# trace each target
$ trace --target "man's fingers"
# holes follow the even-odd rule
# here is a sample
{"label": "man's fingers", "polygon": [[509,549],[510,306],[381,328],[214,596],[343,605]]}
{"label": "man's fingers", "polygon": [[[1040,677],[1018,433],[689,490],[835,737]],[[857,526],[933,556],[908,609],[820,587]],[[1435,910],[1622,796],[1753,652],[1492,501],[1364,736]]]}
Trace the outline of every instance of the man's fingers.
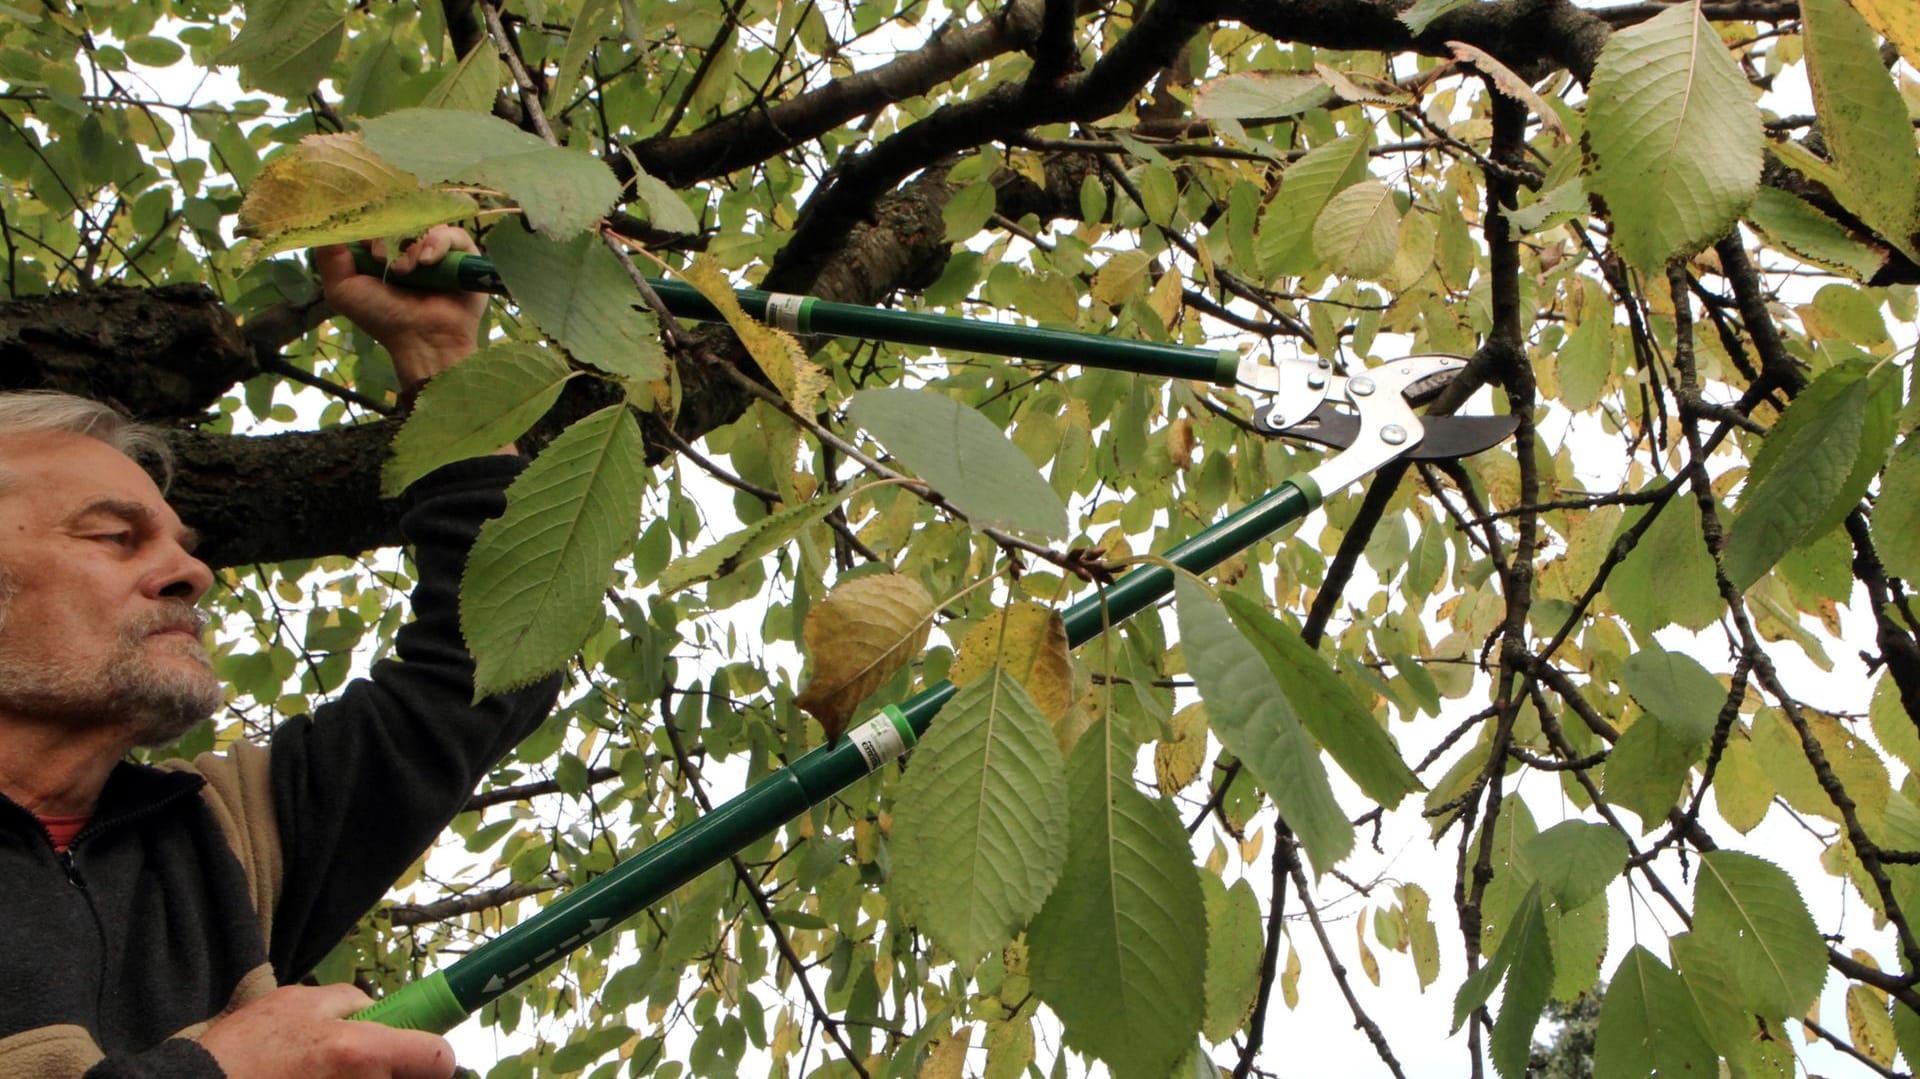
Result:
{"label": "man's fingers", "polygon": [[369,1055],[390,1067],[392,1079],[448,1079],[454,1072],[455,1056],[450,1044],[442,1037],[427,1032],[400,1030],[368,1023],[359,1025],[373,1028],[359,1033],[365,1038],[364,1047],[370,1051]]}
{"label": "man's fingers", "polygon": [[448,225],[433,226],[420,238],[410,245],[392,265],[398,272],[406,272],[418,266],[438,264],[451,249],[477,253],[479,247],[465,229]]}
{"label": "man's fingers", "polygon": [[345,245],[326,245],[313,249],[313,263],[320,277],[323,289],[332,287],[355,273],[353,261],[350,251]]}
{"label": "man's fingers", "polygon": [[335,1019],[344,1019],[369,1006],[374,1002],[366,993],[351,984],[336,983],[315,987],[303,987],[304,1001],[312,1008],[316,1018]]}

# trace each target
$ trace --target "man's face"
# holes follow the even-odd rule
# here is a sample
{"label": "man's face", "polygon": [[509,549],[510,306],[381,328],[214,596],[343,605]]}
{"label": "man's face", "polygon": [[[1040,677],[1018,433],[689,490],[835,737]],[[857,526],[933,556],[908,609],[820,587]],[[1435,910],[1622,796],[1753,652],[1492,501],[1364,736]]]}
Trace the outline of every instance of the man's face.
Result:
{"label": "man's face", "polygon": [[220,705],[223,696],[200,637],[202,617],[194,606],[211,585],[211,571],[191,554],[193,539],[146,473],[133,461],[96,439],[62,432],[0,437],[0,716],[31,723],[58,723],[69,727],[124,726],[134,744],[155,745],[171,741]]}

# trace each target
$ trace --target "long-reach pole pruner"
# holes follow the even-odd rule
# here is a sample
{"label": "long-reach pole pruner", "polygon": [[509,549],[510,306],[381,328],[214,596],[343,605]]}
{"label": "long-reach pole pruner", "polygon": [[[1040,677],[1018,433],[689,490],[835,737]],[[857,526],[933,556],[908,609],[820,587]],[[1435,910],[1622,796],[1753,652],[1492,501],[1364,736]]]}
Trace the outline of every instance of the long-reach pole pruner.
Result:
{"label": "long-reach pole pruner", "polygon": [[[1070,647],[1078,647],[1171,593],[1176,570],[1200,574],[1306,516],[1321,504],[1324,491],[1338,491],[1397,457],[1460,457],[1489,448],[1514,430],[1511,417],[1419,417],[1411,407],[1461,371],[1467,361],[1447,355],[1412,356],[1339,376],[1312,361],[1293,361],[1277,369],[1224,352],[847,305],[743,289],[736,294],[747,314],[794,332],[844,335],[1245,386],[1273,398],[1253,420],[1259,429],[1307,438],[1342,450],[1165,553],[1165,563],[1136,568],[1061,612]],[[818,747],[694,822],[556,900],[523,922],[448,966],[384,998],[355,1017],[401,1027],[445,1033],[471,1013],[832,795],[908,752],[956,689],[943,680],[849,731],[836,745]],[[498,275],[485,257],[455,251],[439,265],[395,279],[400,285],[441,290],[501,291]],[[652,286],[676,316],[715,320],[721,315],[698,291],[677,282],[653,281]],[[356,247],[363,272],[380,273],[380,264]]]}

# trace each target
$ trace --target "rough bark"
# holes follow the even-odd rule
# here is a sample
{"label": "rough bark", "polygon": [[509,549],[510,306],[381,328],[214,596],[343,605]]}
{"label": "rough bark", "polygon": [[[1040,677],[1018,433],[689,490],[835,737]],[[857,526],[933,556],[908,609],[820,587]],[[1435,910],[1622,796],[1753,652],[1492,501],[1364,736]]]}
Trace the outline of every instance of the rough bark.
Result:
{"label": "rough bark", "polygon": [[203,413],[238,381],[257,373],[252,346],[211,292],[201,285],[170,285],[148,290],[104,288],[79,293],[27,298],[0,305],[0,389],[52,388],[108,402],[141,419],[179,420]]}

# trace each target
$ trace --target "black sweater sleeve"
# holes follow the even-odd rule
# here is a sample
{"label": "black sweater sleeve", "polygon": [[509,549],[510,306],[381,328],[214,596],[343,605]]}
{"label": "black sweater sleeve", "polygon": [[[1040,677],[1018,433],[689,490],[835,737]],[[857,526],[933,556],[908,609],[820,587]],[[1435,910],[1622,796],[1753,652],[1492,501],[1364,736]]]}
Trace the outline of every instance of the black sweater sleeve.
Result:
{"label": "black sweater sleeve", "polygon": [[163,1042],[158,1046],[145,1052],[110,1054],[85,1072],[82,1079],[227,1079],[226,1073],[212,1055],[195,1041],[175,1037]]}
{"label": "black sweater sleeve", "polygon": [[401,530],[413,549],[419,580],[412,599],[413,620],[396,634],[396,659],[383,660],[337,700],[279,727],[271,741],[271,779],[285,872],[268,948],[275,974],[284,985],[305,975],[380,898],[449,823],[484,773],[542,721],[556,699],[559,677],[472,704],[472,660],[465,651],[458,620],[458,588],[466,556],[482,523],[505,509],[504,489],[523,464],[517,457],[491,456],[447,466],[414,484]]}

